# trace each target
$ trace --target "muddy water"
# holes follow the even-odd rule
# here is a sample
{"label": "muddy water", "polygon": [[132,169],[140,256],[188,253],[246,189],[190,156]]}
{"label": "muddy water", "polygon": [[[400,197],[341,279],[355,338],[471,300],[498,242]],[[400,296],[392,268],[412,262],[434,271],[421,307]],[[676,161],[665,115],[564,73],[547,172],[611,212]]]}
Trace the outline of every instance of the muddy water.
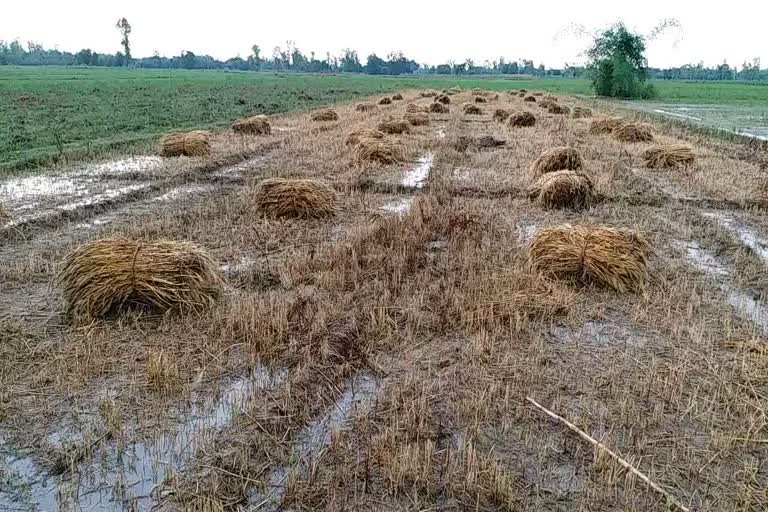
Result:
{"label": "muddy water", "polygon": [[723,279],[731,274],[726,268],[716,257],[705,250],[695,241],[687,242],[676,240],[672,244],[685,255],[686,259],[692,266],[713,278],[721,290],[725,294],[727,303],[734,308],[739,317],[752,323],[760,328],[764,334],[768,334],[768,307],[758,299],[745,291],[735,288],[724,282]]}
{"label": "muddy water", "polygon": [[291,464],[278,467],[273,469],[263,490],[254,491],[248,500],[252,510],[274,511],[281,509],[281,503],[284,491],[284,483],[293,471],[305,471],[312,466],[312,461],[330,444],[333,434],[342,431],[353,417],[365,414],[372,408],[383,386],[382,381],[370,375],[360,375],[353,379],[341,396],[324,415],[312,421],[299,435],[292,448]]}
{"label": "muddy water", "polygon": [[[149,439],[138,439],[122,446],[112,444],[77,466],[76,472],[63,478],[46,477],[30,457],[6,458],[9,475],[3,474],[0,489],[0,510],[48,511],[69,510],[95,511],[100,510],[130,511],[150,510],[159,497],[152,495],[158,485],[189,462],[195,452],[213,433],[229,424],[246,406],[255,391],[276,388],[285,378],[285,372],[274,373],[260,366],[253,374],[234,380],[215,397],[202,392],[193,395],[191,409],[173,414],[163,429],[158,431]],[[53,438],[72,437],[54,433]]]}
{"label": "muddy water", "polygon": [[419,158],[417,165],[412,169],[407,172],[401,182],[403,186],[417,188],[423,188],[431,170],[433,163],[434,157],[432,153],[428,153]]}
{"label": "muddy water", "polygon": [[756,232],[740,222],[736,220],[733,216],[723,212],[712,211],[702,213],[703,216],[714,220],[721,226],[727,230],[732,232],[739,238],[743,245],[752,250],[764,263],[768,264],[768,242],[759,236]]}

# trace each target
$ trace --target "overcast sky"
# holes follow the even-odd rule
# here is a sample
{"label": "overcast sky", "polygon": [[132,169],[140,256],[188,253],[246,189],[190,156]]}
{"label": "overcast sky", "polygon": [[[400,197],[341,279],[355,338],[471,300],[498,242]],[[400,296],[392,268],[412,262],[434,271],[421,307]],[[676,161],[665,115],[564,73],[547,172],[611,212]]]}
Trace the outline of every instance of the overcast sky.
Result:
{"label": "overcast sky", "polygon": [[131,37],[134,57],[150,56],[156,51],[165,56],[178,55],[183,49],[224,59],[238,55],[246,58],[253,43],[262,47],[262,55],[271,56],[273,47],[292,39],[305,54],[314,49],[318,56],[337,54],[346,47],[358,50],[362,62],[371,51],[383,57],[392,50],[400,50],[420,63],[437,64],[452,59],[460,62],[469,57],[479,63],[503,56],[508,60],[529,58],[548,67],[560,67],[565,63],[581,63],[589,40],[564,29],[575,23],[591,31],[619,20],[645,35],[663,18],[676,18],[682,24],[682,33],[671,32],[648,44],[649,65],[663,67],[703,61],[707,66],[727,62],[740,67],[743,61],[761,57],[763,67],[768,66],[768,40],[766,36],[767,0],[740,0],[733,4],[695,0],[646,0],[633,2],[585,0],[559,2],[492,0],[472,2],[389,0],[374,3],[363,0],[261,1],[222,0],[202,2],[170,0],[29,0],[23,1],[1,0],[0,39],[40,42],[46,47],[74,51],[85,48],[112,53],[120,49],[116,20],[125,15],[134,28]]}

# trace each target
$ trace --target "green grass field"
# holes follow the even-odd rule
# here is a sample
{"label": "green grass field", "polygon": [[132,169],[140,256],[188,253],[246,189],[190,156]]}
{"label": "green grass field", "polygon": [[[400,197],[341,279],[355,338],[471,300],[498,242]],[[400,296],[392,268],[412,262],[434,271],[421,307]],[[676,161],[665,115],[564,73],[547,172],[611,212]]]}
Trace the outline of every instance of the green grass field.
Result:
{"label": "green grass field", "polygon": [[[39,165],[61,156],[82,158],[112,148],[149,144],[161,134],[175,129],[213,128],[226,125],[237,118],[261,113],[269,114],[307,108],[408,87],[480,87],[496,90],[524,88],[570,94],[591,94],[587,80],[563,79],[522,80],[498,77],[479,78],[395,77],[277,74],[210,71],[43,67],[1,67],[0,75],[0,169],[10,170]],[[742,107],[767,102],[768,86],[737,83],[699,83],[665,82],[657,84],[658,101],[672,102],[738,104]]]}

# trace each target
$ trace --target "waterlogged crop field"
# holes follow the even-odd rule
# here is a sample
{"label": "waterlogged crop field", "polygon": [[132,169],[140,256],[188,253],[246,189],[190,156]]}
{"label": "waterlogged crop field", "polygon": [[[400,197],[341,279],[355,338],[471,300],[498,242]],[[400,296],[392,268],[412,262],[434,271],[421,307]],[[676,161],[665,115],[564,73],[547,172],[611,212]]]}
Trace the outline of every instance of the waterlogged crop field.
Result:
{"label": "waterlogged crop field", "polygon": [[[543,97],[453,90],[441,108],[417,89],[402,89],[404,99],[358,111],[357,102],[375,103],[379,96],[335,104],[337,120],[315,121],[309,111],[270,115],[270,135],[239,135],[226,128],[212,132],[210,156],[165,158],[150,152],[58,166],[41,174],[0,179],[0,356],[0,509],[31,511],[477,510],[548,511],[766,510],[768,503],[768,363],[766,345],[768,330],[768,228],[764,154],[750,146],[701,137],[664,123],[642,128],[643,143],[593,130],[585,100],[558,94],[558,108],[540,108]],[[131,299],[106,316],[72,317],[58,273],[73,250],[96,240],[118,240],[132,248],[121,275],[134,285],[147,247],[160,241],[191,242],[207,255],[207,270],[221,279],[219,295],[193,312],[131,307]],[[579,266],[600,256],[586,244],[569,255],[578,272],[566,279],[534,265],[534,245],[553,225],[573,234],[599,224],[623,230],[622,240],[644,253],[647,265],[633,258],[633,273],[610,275],[634,286],[616,291]],[[312,216],[276,217],[274,208],[296,209],[299,194],[264,202],[265,190],[285,182],[273,178],[314,180]],[[574,168],[584,202],[538,187],[558,165]],[[643,155],[653,144],[683,144],[687,164],[670,169],[651,166]],[[568,158],[536,160],[546,151],[566,146]],[[95,265],[97,281],[117,268]]]}

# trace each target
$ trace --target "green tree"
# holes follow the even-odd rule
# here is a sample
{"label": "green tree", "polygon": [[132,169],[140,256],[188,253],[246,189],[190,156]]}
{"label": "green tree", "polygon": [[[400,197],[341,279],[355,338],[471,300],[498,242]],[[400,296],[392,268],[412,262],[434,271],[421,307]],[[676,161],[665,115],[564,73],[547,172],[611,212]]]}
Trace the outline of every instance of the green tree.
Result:
{"label": "green tree", "polygon": [[597,95],[601,96],[627,98],[646,98],[653,95],[653,90],[651,85],[646,83],[646,76],[647,62],[645,56],[646,45],[643,36],[630,32],[623,23],[619,22],[605,30],[596,36],[592,46],[587,53],[589,60],[588,67],[592,81],[592,85]]}
{"label": "green tree", "polygon": [[129,38],[131,31],[131,26],[126,18],[123,17],[118,20],[116,24],[116,28],[120,30],[121,36],[121,44],[124,49],[125,59],[130,62],[131,58],[130,42]]}

